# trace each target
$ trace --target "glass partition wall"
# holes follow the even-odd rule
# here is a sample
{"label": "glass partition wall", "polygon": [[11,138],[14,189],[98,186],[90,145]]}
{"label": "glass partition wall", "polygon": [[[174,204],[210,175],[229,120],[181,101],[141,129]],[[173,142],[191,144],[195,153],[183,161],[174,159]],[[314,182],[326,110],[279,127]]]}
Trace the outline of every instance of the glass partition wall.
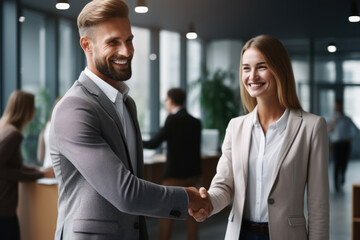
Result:
{"label": "glass partition wall", "polygon": [[[25,161],[35,163],[36,157],[37,136],[48,117],[54,100],[57,96],[62,95],[69,89],[86,65],[85,57],[79,45],[79,38],[75,20],[60,17],[37,11],[24,8],[22,12],[26,20],[20,24],[20,88],[34,93],[36,97],[37,115],[33,124],[29,127],[24,143]],[[180,87],[181,75],[185,76],[187,88],[200,77],[202,64],[206,59],[206,47],[208,42],[197,40],[186,41],[186,51],[182,50],[182,34],[178,32],[163,30],[157,32],[159,54],[154,58],[151,47],[154,31],[150,29],[133,26],[135,54],[133,61],[133,76],[128,82],[130,93],[136,101],[138,108],[138,116],[142,132],[147,133],[155,132],[163,124],[167,114],[163,106],[167,90],[173,87]],[[345,111],[360,128],[360,109],[356,103],[360,101],[360,50],[360,39],[337,39],[338,52],[330,53],[326,52],[327,39],[281,39],[288,50],[292,61],[299,97],[304,109],[319,115],[326,116],[333,112],[335,98],[343,99]],[[188,91],[188,98],[187,105],[189,112],[198,118],[202,117],[201,110],[196,91]],[[158,126],[154,128],[152,122],[155,114],[150,112],[149,102],[159,105],[160,119]],[[159,73],[158,78],[159,89],[155,90],[152,84],[154,80],[151,73],[153,66],[157,66]],[[158,65],[152,65],[150,61],[159,61]],[[187,54],[182,62],[182,53]],[[180,66],[186,63],[186,67]],[[9,81],[7,78],[1,81]],[[186,73],[181,73],[185,69]]]}
{"label": "glass partition wall", "polygon": [[180,33],[165,30],[161,30],[160,33],[160,95],[160,106],[161,104],[160,113],[160,126],[163,126],[166,118],[168,114],[165,109],[164,104],[166,98],[167,92],[170,88],[180,87],[180,43],[181,39]]}
{"label": "glass partition wall", "polygon": [[48,31],[46,21],[47,20],[45,15],[38,12],[24,9],[23,14],[26,16],[25,21],[20,24],[21,35],[20,48],[20,68],[21,86],[22,90],[30,92],[35,95],[36,114],[33,120],[24,131],[24,139],[22,147],[22,150],[25,162],[36,163],[37,141],[39,132],[43,129],[47,120],[49,112],[47,110],[50,106],[50,93],[46,87],[46,70],[47,62],[46,47],[47,35]]}

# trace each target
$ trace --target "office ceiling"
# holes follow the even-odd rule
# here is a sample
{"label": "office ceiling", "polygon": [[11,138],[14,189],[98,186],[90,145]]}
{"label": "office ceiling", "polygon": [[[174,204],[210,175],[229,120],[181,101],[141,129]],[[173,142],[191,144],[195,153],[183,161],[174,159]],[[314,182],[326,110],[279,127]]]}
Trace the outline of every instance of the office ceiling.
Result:
{"label": "office ceiling", "polygon": [[[360,37],[360,23],[350,23],[347,19],[350,12],[350,7],[352,0],[147,0],[147,4],[149,8],[149,12],[145,14],[138,14],[133,11],[136,0],[126,0],[131,10],[130,17],[133,25],[155,28],[186,32],[190,23],[193,22],[198,35],[203,39],[207,40],[220,39],[239,39],[246,40],[253,36],[260,34],[270,34],[280,38],[306,38],[310,37],[319,38],[337,38]],[[68,0],[72,7],[68,10],[62,11],[55,9],[56,0],[20,0],[24,6],[30,6],[35,9],[48,11],[56,15],[63,15],[75,19],[82,8],[90,0]],[[360,6],[360,1],[356,0]]]}

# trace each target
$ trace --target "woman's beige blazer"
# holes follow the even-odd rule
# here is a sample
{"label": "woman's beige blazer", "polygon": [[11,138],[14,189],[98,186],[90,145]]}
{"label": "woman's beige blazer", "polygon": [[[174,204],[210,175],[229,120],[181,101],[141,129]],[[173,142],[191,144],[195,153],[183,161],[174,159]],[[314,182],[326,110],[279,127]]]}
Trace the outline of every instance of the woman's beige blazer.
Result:
{"label": "woman's beige blazer", "polygon": [[[328,171],[328,157],[329,153],[326,123],[323,118],[300,110],[291,110],[288,121],[284,141],[279,153],[278,159],[274,159],[275,169],[273,174],[271,190],[267,198],[270,236],[271,240],[329,240],[329,194]],[[253,121],[254,111],[246,115],[231,120],[227,128],[222,148],[222,154],[217,167],[217,173],[212,181],[209,193],[214,209],[213,214],[217,213],[233,201],[232,210],[229,216],[225,239],[234,240],[239,238],[244,206],[248,175],[248,165]],[[306,218],[304,209],[307,205],[307,213]]]}

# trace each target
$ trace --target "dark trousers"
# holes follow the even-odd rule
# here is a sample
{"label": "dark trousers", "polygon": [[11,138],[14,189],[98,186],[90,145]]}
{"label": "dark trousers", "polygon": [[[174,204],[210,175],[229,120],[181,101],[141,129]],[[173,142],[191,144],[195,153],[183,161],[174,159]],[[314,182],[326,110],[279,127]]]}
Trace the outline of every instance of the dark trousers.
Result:
{"label": "dark trousers", "polygon": [[[270,238],[268,234],[257,234],[253,233],[249,230],[242,226],[241,228],[240,237],[239,235],[239,240],[270,240]],[[251,224],[255,222],[253,222],[243,219],[243,225],[245,221],[246,222]],[[265,225],[269,225],[266,223],[260,223],[258,224]]]}
{"label": "dark trousers", "polygon": [[345,181],[345,176],[349,158],[351,149],[351,142],[349,141],[343,141],[339,142],[333,143],[333,147],[334,165],[334,181],[336,190],[338,191]]}
{"label": "dark trousers", "polygon": [[0,217],[0,239],[3,240],[20,240],[20,232],[18,220],[16,216],[14,217]]}

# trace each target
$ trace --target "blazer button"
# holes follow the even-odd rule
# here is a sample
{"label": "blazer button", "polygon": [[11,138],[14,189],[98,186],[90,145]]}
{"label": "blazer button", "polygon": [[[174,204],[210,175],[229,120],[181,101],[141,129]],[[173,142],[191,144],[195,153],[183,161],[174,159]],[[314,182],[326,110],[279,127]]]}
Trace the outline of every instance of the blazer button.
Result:
{"label": "blazer button", "polygon": [[181,216],[181,212],[178,210],[171,210],[170,213],[170,215],[176,217],[180,217]]}
{"label": "blazer button", "polygon": [[134,223],[134,227],[137,231],[140,227],[140,226],[138,222],[136,222]]}
{"label": "blazer button", "polygon": [[268,204],[274,204],[275,200],[273,198],[269,198],[268,200]]}

